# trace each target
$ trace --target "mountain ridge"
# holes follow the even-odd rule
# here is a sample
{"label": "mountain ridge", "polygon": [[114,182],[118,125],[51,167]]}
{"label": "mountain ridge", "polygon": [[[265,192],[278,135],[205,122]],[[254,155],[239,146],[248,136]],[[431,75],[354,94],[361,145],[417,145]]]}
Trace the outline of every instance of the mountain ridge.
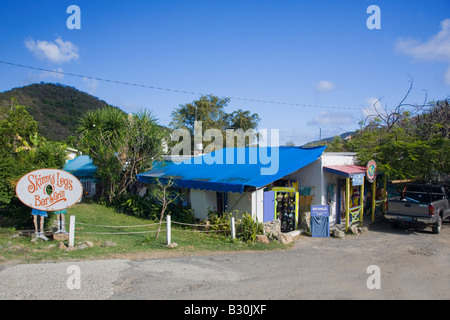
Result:
{"label": "mountain ridge", "polygon": [[64,141],[70,136],[75,136],[79,118],[83,116],[86,112],[105,107],[110,105],[104,101],[87,93],[81,91],[73,87],[55,83],[45,83],[41,82],[21,87],[14,88],[0,93],[0,119],[6,116],[12,105],[16,104],[25,106],[30,114],[38,122],[38,132],[46,138],[55,141]]}

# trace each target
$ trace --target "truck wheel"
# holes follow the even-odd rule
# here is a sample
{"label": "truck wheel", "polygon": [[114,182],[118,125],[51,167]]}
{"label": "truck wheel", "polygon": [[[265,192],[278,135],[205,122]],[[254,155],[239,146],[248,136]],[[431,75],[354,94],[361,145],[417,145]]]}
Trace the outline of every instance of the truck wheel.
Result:
{"label": "truck wheel", "polygon": [[438,220],[436,224],[432,226],[432,232],[435,234],[439,234],[441,230],[442,224],[442,219],[440,215],[438,216]]}

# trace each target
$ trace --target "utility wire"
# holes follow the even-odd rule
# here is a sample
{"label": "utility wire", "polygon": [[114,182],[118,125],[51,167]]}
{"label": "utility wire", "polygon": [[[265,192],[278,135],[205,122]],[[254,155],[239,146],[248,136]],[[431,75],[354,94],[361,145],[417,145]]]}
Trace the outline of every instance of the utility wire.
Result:
{"label": "utility wire", "polygon": [[[0,63],[3,64],[23,68],[47,72],[69,76],[106,82],[130,86],[145,88],[164,91],[172,92],[195,95],[199,96],[206,95],[202,93],[183,90],[176,89],[166,88],[155,86],[140,84],[129,82],[114,80],[102,78],[71,73],[60,71],[58,71],[36,67],[0,60]],[[228,97],[232,100],[238,100],[242,101],[262,103],[282,105],[302,107],[309,108],[316,108],[335,109],[340,110],[344,109],[353,110],[362,110],[365,108],[349,107],[338,107],[318,105],[306,104],[284,102],[278,101],[257,99],[238,97]]]}

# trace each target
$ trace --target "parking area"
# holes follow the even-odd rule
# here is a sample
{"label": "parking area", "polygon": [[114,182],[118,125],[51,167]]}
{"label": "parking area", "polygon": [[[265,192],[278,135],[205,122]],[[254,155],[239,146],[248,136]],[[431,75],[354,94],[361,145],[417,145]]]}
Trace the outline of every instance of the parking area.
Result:
{"label": "parking area", "polygon": [[[175,256],[167,257],[147,255],[135,256],[128,254],[113,260],[97,261],[78,261],[32,265],[3,266],[0,270],[0,299],[42,299],[41,291],[45,290],[48,299],[73,299],[194,300],[270,300],[329,299],[333,300],[364,299],[450,299],[450,223],[445,222],[440,235],[432,234],[430,230],[418,231],[414,230],[392,229],[386,221],[368,224],[368,231],[359,235],[347,235],[344,239],[300,237],[291,249],[275,251],[256,251]],[[79,288],[71,288],[66,284],[75,275],[68,272],[69,268],[79,270]]]}
{"label": "parking area", "polygon": [[[440,235],[432,234],[430,230],[418,231],[414,230],[392,229],[386,221],[380,221],[368,225],[368,231],[360,235],[347,236],[343,239],[302,237],[296,240],[293,249],[271,252],[253,252],[229,254],[221,254],[198,257],[187,257],[130,262],[131,266],[116,283],[113,298],[120,299],[273,299],[281,300],[315,299],[450,299],[450,224],[446,222]],[[375,288],[370,277],[374,275],[370,266],[376,266],[379,273],[379,288]]]}

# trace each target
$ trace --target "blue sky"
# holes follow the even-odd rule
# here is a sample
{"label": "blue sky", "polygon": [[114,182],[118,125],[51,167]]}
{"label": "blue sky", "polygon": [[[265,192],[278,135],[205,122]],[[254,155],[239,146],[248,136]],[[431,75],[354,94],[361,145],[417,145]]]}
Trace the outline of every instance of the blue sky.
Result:
{"label": "blue sky", "polygon": [[[72,0],[22,1],[3,1],[0,5],[0,60],[44,69],[163,88],[228,97],[233,97],[227,109],[229,113],[240,108],[259,114],[261,118],[260,129],[280,129],[280,145],[291,139],[298,145],[318,139],[320,130],[323,138],[357,129],[359,121],[365,118],[374,102],[381,98],[381,107],[394,107],[403,97],[409,87],[410,75],[414,80],[414,86],[407,102],[420,104],[424,101],[447,98],[450,91],[450,0],[414,1],[367,1],[363,0],[317,1],[212,0],[172,1],[99,1]],[[128,112],[144,108],[151,110],[163,125],[169,125],[172,111],[180,105],[196,100],[200,95],[125,85],[17,67],[0,63],[0,92],[41,81],[65,84],[89,93]],[[70,15],[66,12],[69,5],[78,5],[81,13],[81,29],[68,29],[66,22]],[[368,29],[366,23],[371,15],[366,12],[369,5],[377,5],[381,11],[381,29]],[[273,101],[281,103],[266,103],[253,100]]]}

